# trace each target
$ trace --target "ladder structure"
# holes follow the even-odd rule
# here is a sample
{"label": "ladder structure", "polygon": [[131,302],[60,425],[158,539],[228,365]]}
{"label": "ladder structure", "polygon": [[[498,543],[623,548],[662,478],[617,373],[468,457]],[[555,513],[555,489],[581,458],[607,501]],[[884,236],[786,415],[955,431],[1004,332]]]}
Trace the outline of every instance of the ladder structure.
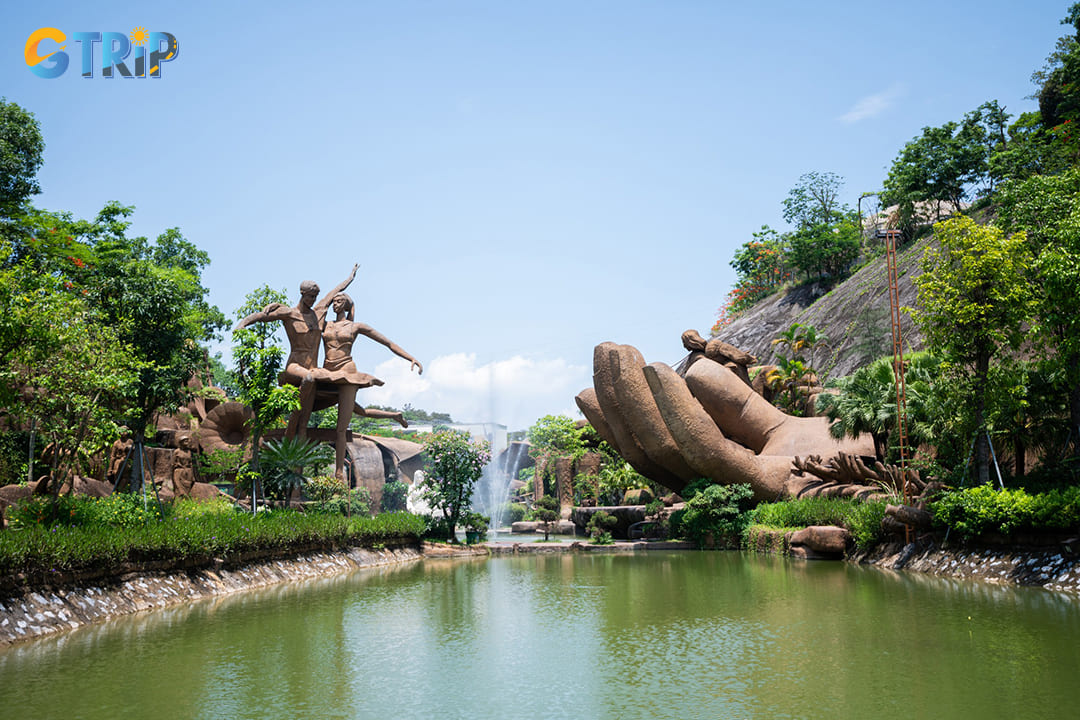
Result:
{"label": "ladder structure", "polygon": [[899,460],[903,478],[903,496],[905,505],[909,503],[908,481],[906,473],[908,456],[906,425],[906,392],[901,323],[901,311],[899,299],[896,245],[901,236],[901,231],[894,229],[884,230],[885,245],[888,273],[888,285],[890,301],[893,348],[893,365],[896,393],[897,421],[897,429],[899,449]]}

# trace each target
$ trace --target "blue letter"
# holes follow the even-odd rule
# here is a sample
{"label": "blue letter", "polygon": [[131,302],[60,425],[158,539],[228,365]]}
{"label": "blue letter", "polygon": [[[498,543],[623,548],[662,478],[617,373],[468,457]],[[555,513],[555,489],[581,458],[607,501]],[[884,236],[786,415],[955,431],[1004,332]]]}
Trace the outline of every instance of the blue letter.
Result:
{"label": "blue letter", "polygon": [[93,78],[93,43],[101,41],[101,34],[97,32],[78,32],[73,34],[74,41],[81,43],[82,53],[82,78]]}
{"label": "blue letter", "polygon": [[[164,32],[152,32],[150,36],[149,46],[153,48],[150,54],[150,66],[149,76],[155,78],[160,78],[160,68],[162,63],[174,60],[178,55],[178,43],[176,39],[172,34]],[[161,49],[164,42],[165,48]]]}
{"label": "blue letter", "polygon": [[[134,77],[122,61],[130,52],[131,43],[124,33],[105,32],[102,39],[102,76],[112,78],[114,65],[123,77],[129,78]],[[115,46],[118,41],[120,43],[119,47]]]}

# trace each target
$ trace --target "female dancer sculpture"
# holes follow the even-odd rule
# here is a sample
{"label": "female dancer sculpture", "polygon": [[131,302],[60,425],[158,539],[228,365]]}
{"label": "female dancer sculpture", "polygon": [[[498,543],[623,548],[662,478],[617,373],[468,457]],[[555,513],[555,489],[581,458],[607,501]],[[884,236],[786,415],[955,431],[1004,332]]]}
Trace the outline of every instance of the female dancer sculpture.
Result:
{"label": "female dancer sculpture", "polygon": [[[421,363],[399,346],[369,326],[354,321],[354,303],[346,293],[337,293],[330,304],[337,317],[332,321],[324,320],[322,334],[324,349],[324,360],[323,367],[313,370],[315,381],[332,383],[338,386],[338,417],[335,447],[336,453],[335,474],[340,479],[344,478],[344,461],[347,432],[355,405],[357,414],[361,414],[359,406],[355,404],[356,391],[361,388],[384,385],[383,381],[371,375],[359,372],[351,356],[353,344],[358,335],[363,335],[385,346],[395,354],[411,363],[410,370],[416,368],[421,375],[423,370]],[[384,411],[366,410],[361,413],[370,417],[392,417],[405,425],[399,413],[388,413]]]}

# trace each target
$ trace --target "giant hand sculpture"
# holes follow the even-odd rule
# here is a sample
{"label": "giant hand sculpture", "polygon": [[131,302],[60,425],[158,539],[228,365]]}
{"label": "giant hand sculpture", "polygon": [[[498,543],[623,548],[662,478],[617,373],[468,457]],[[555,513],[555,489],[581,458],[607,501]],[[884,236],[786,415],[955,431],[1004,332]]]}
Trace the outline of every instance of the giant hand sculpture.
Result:
{"label": "giant hand sculpture", "polygon": [[[699,352],[682,376],[664,363],[646,364],[640,353],[631,346],[605,342],[594,350],[594,387],[580,392],[576,403],[597,432],[640,473],[678,493],[694,478],[705,477],[722,484],[749,483],[757,501],[773,501],[786,496],[796,496],[825,484],[819,477],[804,475],[792,462],[799,456],[837,457],[842,453],[861,456],[874,455],[871,438],[837,440],[829,434],[827,418],[790,416],[771,405],[730,369]],[[846,485],[843,494],[878,491],[873,487]]]}

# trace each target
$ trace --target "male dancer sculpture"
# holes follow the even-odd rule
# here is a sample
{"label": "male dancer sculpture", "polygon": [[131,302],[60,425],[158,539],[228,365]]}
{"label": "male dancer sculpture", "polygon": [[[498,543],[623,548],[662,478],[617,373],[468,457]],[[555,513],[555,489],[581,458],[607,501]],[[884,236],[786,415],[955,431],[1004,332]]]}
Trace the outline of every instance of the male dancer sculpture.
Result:
{"label": "male dancer sculpture", "polygon": [[300,388],[300,409],[291,415],[285,434],[286,438],[305,438],[310,416],[314,407],[316,381],[312,371],[318,368],[318,352],[322,337],[322,328],[331,300],[351,284],[359,266],[355,264],[348,278],[333,289],[316,303],[315,299],[319,293],[319,287],[314,281],[306,280],[300,284],[300,299],[295,307],[290,308],[278,303],[272,303],[261,311],[249,315],[239,322],[237,329],[246,327],[254,323],[279,321],[283,323],[290,345],[290,351],[285,368],[279,375],[279,384],[291,384]]}

